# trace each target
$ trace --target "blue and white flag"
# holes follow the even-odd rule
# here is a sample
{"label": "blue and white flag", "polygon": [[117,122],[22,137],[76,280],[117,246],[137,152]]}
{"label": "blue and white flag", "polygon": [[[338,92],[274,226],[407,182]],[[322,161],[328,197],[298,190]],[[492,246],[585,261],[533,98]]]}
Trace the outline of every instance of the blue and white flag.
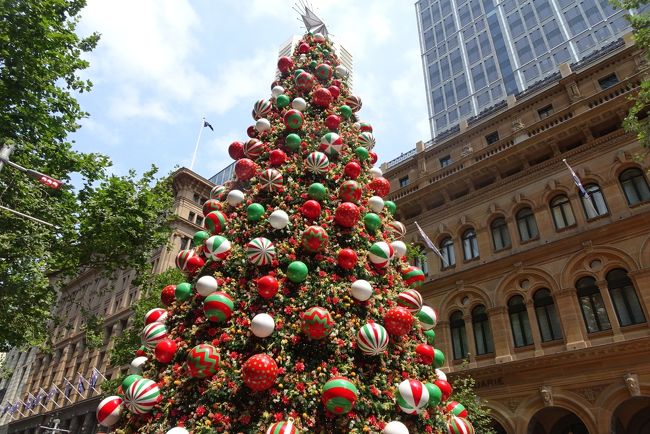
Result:
{"label": "blue and white flag", "polygon": [[445,267],[449,266],[447,259],[444,256],[422,229],[416,221],[415,224],[419,232],[420,237],[422,238],[425,243],[436,255],[440,257],[443,262],[443,264]]}
{"label": "blue and white flag", "polygon": [[573,169],[568,163],[565,158],[563,161],[569,170],[571,174],[573,180],[576,186],[579,190],[582,197],[586,199],[590,198],[589,197],[589,193],[586,190],[582,184],[580,179]]}

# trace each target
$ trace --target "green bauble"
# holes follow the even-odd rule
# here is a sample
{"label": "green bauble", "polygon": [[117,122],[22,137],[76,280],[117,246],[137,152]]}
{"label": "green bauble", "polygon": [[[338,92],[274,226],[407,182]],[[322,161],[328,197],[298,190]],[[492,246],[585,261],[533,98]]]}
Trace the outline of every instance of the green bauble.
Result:
{"label": "green bauble", "polygon": [[352,109],[349,106],[345,105],[341,105],[338,110],[339,114],[347,119],[351,117],[353,113]]}
{"label": "green bauble", "polygon": [[286,135],[285,142],[285,146],[292,151],[298,151],[300,147],[301,141],[300,135],[293,133]]}
{"label": "green bauble", "polygon": [[434,364],[435,368],[439,368],[443,366],[444,365],[445,357],[442,351],[438,349],[434,349]]}
{"label": "green bauble", "polygon": [[433,345],[435,344],[435,337],[436,335],[434,330],[428,330],[424,332],[424,334],[427,340],[428,344]]}
{"label": "green bauble", "polygon": [[289,105],[291,101],[289,97],[287,95],[281,94],[276,99],[276,104],[279,108],[283,108]]}
{"label": "green bauble", "polygon": [[381,219],[378,214],[372,213],[366,213],[363,218],[366,229],[370,232],[376,232],[379,228],[381,225]]}
{"label": "green bauble", "polygon": [[326,188],[323,184],[319,183],[314,183],[309,186],[308,191],[308,195],[311,199],[318,200],[322,200],[326,197],[327,193],[327,189]]}
{"label": "green bauble", "polygon": [[294,72],[294,78],[299,76],[301,73],[305,72],[304,69],[296,69]]}
{"label": "green bauble", "polygon": [[396,209],[397,209],[396,205],[393,201],[387,200],[384,201],[384,206],[387,208],[391,215],[395,215]]}
{"label": "green bauble", "polygon": [[257,203],[251,203],[247,208],[247,216],[249,221],[255,222],[259,220],[260,220],[263,215],[265,210],[263,206],[261,204]]}
{"label": "green bauble", "polygon": [[308,274],[308,268],[306,264],[300,261],[294,261],[289,264],[287,271],[287,276],[292,282],[297,283],[303,282],[306,278]]}
{"label": "green bauble", "polygon": [[369,151],[364,147],[360,146],[354,149],[355,155],[362,161],[366,161],[369,157]]}
{"label": "green bauble", "polygon": [[322,54],[323,52],[324,57],[328,57],[330,53],[329,50],[325,49],[322,49]]}
{"label": "green bauble", "polygon": [[318,66],[318,62],[317,62],[314,60],[312,60],[309,64],[309,66],[312,70],[316,68]]}
{"label": "green bauble", "polygon": [[210,237],[209,233],[205,231],[199,231],[194,234],[193,238],[193,242],[194,246],[199,246],[203,245],[206,240]]}
{"label": "green bauble", "polygon": [[190,283],[184,282],[177,285],[176,286],[175,291],[175,295],[176,299],[180,301],[184,301],[188,299],[192,294],[192,287]]}
{"label": "green bauble", "polygon": [[121,385],[123,391],[125,391],[136,381],[143,378],[142,376],[135,374],[131,374],[124,378],[124,379]]}
{"label": "green bauble", "polygon": [[426,387],[429,393],[429,407],[435,407],[441,403],[442,397],[442,392],[439,387],[432,383],[425,383],[425,387]]}

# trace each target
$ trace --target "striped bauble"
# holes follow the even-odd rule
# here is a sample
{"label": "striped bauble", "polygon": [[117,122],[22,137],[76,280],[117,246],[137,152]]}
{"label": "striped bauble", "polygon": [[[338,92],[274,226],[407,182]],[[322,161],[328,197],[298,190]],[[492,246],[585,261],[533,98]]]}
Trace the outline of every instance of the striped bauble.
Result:
{"label": "striped bauble", "polygon": [[419,268],[415,266],[409,266],[401,270],[402,278],[405,284],[412,287],[417,287],[421,286],[425,279],[425,275],[423,271]]}
{"label": "striped bauble", "polygon": [[205,249],[204,251],[207,257],[213,260],[223,260],[227,258],[231,251],[231,244],[229,240],[222,236],[218,235],[215,235],[208,238],[204,243]]}
{"label": "striped bauble", "polygon": [[452,401],[447,403],[445,407],[445,411],[455,416],[461,417],[462,418],[466,418],[468,414],[466,409],[463,405],[456,401]]}
{"label": "striped bauble", "polygon": [[221,185],[216,185],[211,189],[210,194],[210,198],[212,199],[216,199],[220,200],[225,192],[226,191],[226,187]]}
{"label": "striped bauble", "polygon": [[209,321],[216,322],[223,322],[229,320],[234,310],[234,300],[230,295],[221,291],[214,292],[206,297],[203,303],[203,309],[206,317]]}
{"label": "striped bauble", "polygon": [[406,234],[406,228],[404,224],[398,221],[392,221],[387,225],[387,229],[388,233],[392,236],[393,239],[397,239],[398,240],[403,239]]}
{"label": "striped bauble", "polygon": [[215,374],[219,367],[219,355],[216,348],[214,346],[207,344],[199,344],[188,351],[187,362],[190,373],[191,376],[195,378],[204,378],[209,377]]}
{"label": "striped bauble", "polygon": [[228,219],[225,213],[218,211],[212,211],[205,216],[205,220],[204,224],[206,228],[210,231],[212,235],[216,235],[221,233],[225,231],[227,226]]}
{"label": "striped bauble", "polygon": [[317,174],[321,174],[327,172],[329,169],[329,159],[324,153],[317,151],[309,153],[305,161],[305,164],[308,171]]}
{"label": "striped bauble", "polygon": [[385,328],[379,324],[375,323],[368,323],[360,329],[357,335],[357,344],[362,353],[369,356],[373,356],[382,354],[388,346],[389,338],[388,334]]}
{"label": "striped bauble", "polygon": [[408,414],[418,414],[423,412],[427,408],[429,401],[429,394],[428,390],[423,383],[418,380],[412,379],[408,379],[401,382],[398,387],[397,396],[397,403],[402,411]]}
{"label": "striped bauble", "polygon": [[276,256],[276,250],[274,244],[266,238],[262,237],[258,237],[250,241],[246,246],[246,254],[249,261],[254,264],[260,266],[270,265]]}
{"label": "striped bauble", "polygon": [[373,149],[376,143],[376,141],[372,133],[368,132],[363,132],[359,134],[358,139],[360,145],[369,150]]}
{"label": "striped bauble", "polygon": [[278,191],[282,188],[283,182],[283,178],[282,173],[275,169],[265,169],[259,176],[260,189],[270,192]]}
{"label": "striped bauble", "polygon": [[447,426],[449,434],[474,434],[474,429],[470,422],[467,419],[456,416],[452,416],[449,421]]}
{"label": "striped bauble", "polygon": [[332,132],[328,132],[321,137],[319,149],[327,154],[330,158],[334,158],[340,154],[342,150],[344,145],[342,140],[340,136],[336,133]]}
{"label": "striped bauble", "polygon": [[257,119],[265,117],[270,113],[272,109],[272,105],[270,101],[262,99],[257,101],[254,105],[252,113],[253,118],[257,120]]}
{"label": "striped bauble", "polygon": [[165,323],[168,317],[168,313],[166,309],[160,308],[154,308],[150,310],[145,314],[145,325],[152,324],[150,323],[156,322]]}
{"label": "striped bauble", "polygon": [[398,295],[397,301],[398,305],[404,307],[408,310],[413,314],[417,314],[421,309],[423,304],[423,300],[421,294],[417,290],[413,289],[409,289],[402,292]]}
{"label": "striped bauble", "polygon": [[388,243],[381,241],[382,242],[377,242],[372,245],[368,253],[368,259],[375,267],[379,268],[383,268],[387,266],[393,256],[394,252],[393,248]]}
{"label": "striped bauble", "polygon": [[247,158],[254,160],[258,157],[264,152],[265,148],[264,143],[256,139],[249,139],[244,145],[244,153]]}
{"label": "striped bauble", "polygon": [[124,407],[124,400],[118,396],[109,396],[101,401],[98,406],[96,412],[96,417],[99,424],[105,427],[109,427],[115,424],[119,421],[121,413]]}
{"label": "striped bauble", "polygon": [[293,419],[289,417],[289,420],[285,422],[285,421],[278,422],[270,426],[266,432],[266,434],[299,434],[299,432],[293,424]]}
{"label": "striped bauble", "polygon": [[323,386],[321,399],[327,410],[336,415],[341,415],[349,413],[355,405],[358,394],[358,390],[352,381],[347,378],[340,376],[334,376]]}
{"label": "striped bauble", "polygon": [[433,328],[437,323],[437,315],[435,311],[429,306],[424,305],[416,315],[420,323],[421,327],[425,330],[429,330]]}
{"label": "striped bauble", "polygon": [[162,398],[157,382],[144,378],[134,381],[125,392],[124,390],[125,400],[125,404],[130,411],[136,414],[144,414],[150,412],[153,408]]}
{"label": "striped bauble", "polygon": [[144,327],[141,336],[142,344],[148,348],[153,350],[157,344],[159,342],[167,337],[167,331],[166,327],[163,323],[159,322],[152,322]]}

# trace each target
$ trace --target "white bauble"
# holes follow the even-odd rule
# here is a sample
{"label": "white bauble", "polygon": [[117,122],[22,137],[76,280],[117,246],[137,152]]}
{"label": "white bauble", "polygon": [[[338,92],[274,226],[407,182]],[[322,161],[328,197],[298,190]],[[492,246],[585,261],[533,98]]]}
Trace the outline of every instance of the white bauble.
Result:
{"label": "white bauble", "polygon": [[140,356],[133,359],[130,365],[129,371],[134,374],[139,374],[142,372],[144,364],[148,361],[148,358],[144,356]]}
{"label": "white bauble", "polygon": [[231,190],[228,194],[226,200],[228,204],[232,206],[236,206],[243,202],[245,198],[245,196],[243,192],[239,190]]}
{"label": "white bauble", "polygon": [[369,169],[369,174],[370,174],[372,178],[377,178],[382,177],[383,173],[381,169],[377,167],[371,167],[373,168]]}
{"label": "white bauble", "polygon": [[269,120],[265,118],[261,118],[256,121],[255,127],[256,131],[260,132],[261,133],[267,131],[271,129],[271,124]]}
{"label": "white bauble", "polygon": [[373,289],[371,284],[365,280],[359,279],[352,283],[351,288],[351,293],[354,298],[360,301],[366,301],[371,297],[373,293]]}
{"label": "white bauble", "polygon": [[383,199],[381,197],[377,196],[372,196],[368,201],[368,206],[376,213],[378,213],[382,211],[384,207],[385,203]]}
{"label": "white bauble", "polygon": [[314,41],[317,42],[324,42],[325,40],[325,36],[321,33],[315,33],[313,36]]}
{"label": "white bauble", "polygon": [[349,73],[346,67],[342,65],[338,65],[335,69],[335,71],[334,72],[336,77],[341,78],[345,78],[347,77]]}
{"label": "white bauble", "polygon": [[439,369],[435,369],[435,373],[438,380],[442,380],[447,381],[447,377],[445,373],[441,370]]}
{"label": "white bauble", "polygon": [[264,338],[270,336],[273,332],[275,327],[275,323],[273,318],[269,315],[265,313],[261,313],[256,315],[252,320],[250,328],[253,334],[258,337]]}
{"label": "white bauble", "polygon": [[196,290],[201,296],[206,297],[218,289],[218,284],[216,279],[212,276],[207,275],[199,278],[195,285]]}
{"label": "white bauble", "polygon": [[354,129],[356,130],[360,130],[361,128],[361,123],[359,122],[355,122],[353,125]]}
{"label": "white bauble", "polygon": [[398,421],[390,421],[385,427],[382,432],[382,434],[409,434],[409,431],[407,427],[402,423]]}
{"label": "white bauble", "polygon": [[306,109],[307,105],[306,101],[302,98],[298,97],[299,98],[295,98],[292,102],[292,108],[301,112],[302,112]]}
{"label": "white bauble", "polygon": [[189,431],[186,429],[182,427],[175,427],[171,429],[165,434],[189,434]]}
{"label": "white bauble", "polygon": [[277,85],[272,88],[272,95],[275,99],[276,98],[280,95],[284,94],[285,90],[282,86]]}
{"label": "white bauble", "polygon": [[394,257],[399,258],[401,258],[405,256],[407,252],[407,247],[405,243],[402,241],[399,240],[391,242],[391,246],[393,247],[394,253]]}
{"label": "white bauble", "polygon": [[288,225],[289,221],[289,216],[285,211],[281,210],[276,210],[269,216],[268,220],[271,226],[276,229],[283,229]]}
{"label": "white bauble", "polygon": [[301,55],[300,53],[299,60],[303,62],[307,60],[307,55],[303,53]]}

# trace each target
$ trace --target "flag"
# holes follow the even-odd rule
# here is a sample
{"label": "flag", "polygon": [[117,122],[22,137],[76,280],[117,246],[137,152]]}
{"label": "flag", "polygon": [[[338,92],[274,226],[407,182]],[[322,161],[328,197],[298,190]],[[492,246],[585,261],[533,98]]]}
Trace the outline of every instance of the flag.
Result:
{"label": "flag", "polygon": [[443,264],[446,268],[449,265],[447,260],[442,254],[440,251],[430,239],[416,221],[415,224],[419,232],[420,237],[422,238],[425,243],[436,255],[440,257],[443,262]]}
{"label": "flag", "polygon": [[567,162],[564,158],[563,161],[569,170],[576,186],[579,190],[582,197],[586,199],[590,198],[589,197],[589,194],[583,186],[578,176],[572,168]]}
{"label": "flag", "polygon": [[64,376],[65,383],[64,394],[65,398],[69,400],[70,395],[73,388],[73,386]]}
{"label": "flag", "polygon": [[77,392],[81,395],[84,391],[85,393],[86,388],[84,384],[84,382],[86,382],[85,378],[79,373],[78,375],[79,375],[77,387]]}
{"label": "flag", "polygon": [[106,380],[106,378],[97,368],[93,367],[92,373],[89,381],[89,385],[92,389],[96,391],[95,387],[100,377],[105,380]]}
{"label": "flag", "polygon": [[207,127],[211,129],[213,132],[214,130],[214,129],[212,125],[207,121],[204,118],[204,122],[203,127]]}
{"label": "flag", "polygon": [[1,416],[4,416],[9,410],[12,406],[12,404],[8,402],[3,409],[2,412]]}

